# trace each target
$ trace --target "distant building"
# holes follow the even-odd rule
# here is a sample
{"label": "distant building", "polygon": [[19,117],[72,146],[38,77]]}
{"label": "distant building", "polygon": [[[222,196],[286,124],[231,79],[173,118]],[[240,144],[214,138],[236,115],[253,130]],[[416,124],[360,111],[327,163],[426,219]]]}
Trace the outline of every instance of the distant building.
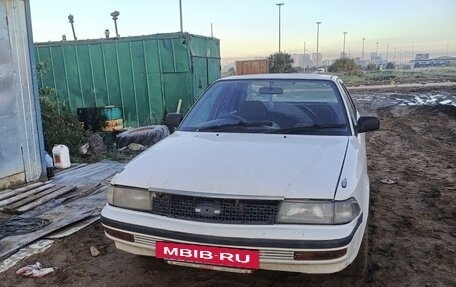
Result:
{"label": "distant building", "polygon": [[322,61],[321,64],[323,66],[330,66],[336,61],[333,59],[326,59]]}
{"label": "distant building", "polygon": [[375,65],[379,66],[379,68],[385,67],[387,63],[386,62],[383,58],[382,55],[375,52],[372,52],[370,55],[370,60],[371,64],[375,64]]}
{"label": "distant building", "polygon": [[[317,65],[316,60],[317,62],[317,53],[312,53],[312,66],[316,66]],[[322,53],[318,53],[318,59],[319,65],[322,65],[323,58]]]}
{"label": "distant building", "polygon": [[294,61],[293,67],[294,66],[301,67],[304,69],[313,66],[313,63],[309,54],[293,54],[292,57]]}
{"label": "distant building", "polygon": [[410,60],[410,64],[412,68],[418,68],[437,67],[456,66],[456,57],[447,56],[443,56],[434,58],[429,58],[429,54],[425,54],[417,54],[415,58],[416,59]]}
{"label": "distant building", "polygon": [[355,57],[354,60],[356,65],[363,67],[367,66],[369,62],[365,59],[363,59],[360,57]]}

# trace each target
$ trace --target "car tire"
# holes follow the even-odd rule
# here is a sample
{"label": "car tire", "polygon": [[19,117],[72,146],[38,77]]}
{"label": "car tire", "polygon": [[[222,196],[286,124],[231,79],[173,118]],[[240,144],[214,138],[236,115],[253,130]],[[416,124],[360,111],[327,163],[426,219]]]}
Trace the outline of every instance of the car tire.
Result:
{"label": "car tire", "polygon": [[131,130],[127,131],[121,133],[116,136],[116,140],[117,148],[121,148],[127,146],[131,143],[135,143],[140,144],[146,146],[152,145],[156,143],[170,134],[168,128],[164,125],[156,125],[152,126],[148,126],[136,128]]}
{"label": "car tire", "polygon": [[341,271],[340,270],[339,274],[347,276],[355,276],[359,277],[363,276],[367,274],[368,264],[368,253],[369,249],[368,244],[368,239],[369,235],[367,227],[364,233],[361,245],[356,258],[355,259],[351,264]]}

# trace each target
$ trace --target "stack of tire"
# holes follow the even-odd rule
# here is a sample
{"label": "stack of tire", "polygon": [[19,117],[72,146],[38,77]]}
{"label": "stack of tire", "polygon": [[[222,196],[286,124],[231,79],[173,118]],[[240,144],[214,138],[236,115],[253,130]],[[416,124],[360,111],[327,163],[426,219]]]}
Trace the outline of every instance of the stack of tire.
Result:
{"label": "stack of tire", "polygon": [[117,148],[121,148],[127,146],[132,143],[140,144],[145,146],[149,146],[154,144],[166,137],[170,134],[167,126],[163,125],[155,125],[151,126],[147,126],[136,128],[131,130],[125,131],[117,135],[116,136],[116,140]]}

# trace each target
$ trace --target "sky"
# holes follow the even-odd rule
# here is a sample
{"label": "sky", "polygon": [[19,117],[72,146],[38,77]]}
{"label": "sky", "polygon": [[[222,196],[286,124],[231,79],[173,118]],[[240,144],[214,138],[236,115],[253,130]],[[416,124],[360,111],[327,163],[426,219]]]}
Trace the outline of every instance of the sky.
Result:
{"label": "sky", "polygon": [[[366,55],[377,50],[377,41],[379,54],[386,54],[387,46],[390,55],[396,47],[396,53],[412,54],[428,52],[432,57],[446,55],[456,56],[456,0],[310,0],[182,0],[183,20],[183,31],[204,36],[211,36],[211,22],[214,36],[220,39],[222,61],[249,58],[265,57],[278,51],[279,41],[279,9],[276,3],[283,2],[281,9],[281,51],[292,54],[305,52],[311,54],[316,52],[317,26],[314,22],[321,21],[319,36],[319,52],[326,58],[338,58],[343,49],[343,32],[347,32],[346,37],[346,52],[351,57],[361,57],[364,37]],[[31,8],[34,42],[59,41],[64,33],[70,41],[72,37],[71,27],[67,17],[73,15],[77,39],[91,39],[104,37],[104,30],[108,28],[113,36],[115,29],[110,13],[116,10],[120,12],[118,19],[118,27],[120,36],[132,36],[174,32],[180,31],[179,0],[31,0]]]}

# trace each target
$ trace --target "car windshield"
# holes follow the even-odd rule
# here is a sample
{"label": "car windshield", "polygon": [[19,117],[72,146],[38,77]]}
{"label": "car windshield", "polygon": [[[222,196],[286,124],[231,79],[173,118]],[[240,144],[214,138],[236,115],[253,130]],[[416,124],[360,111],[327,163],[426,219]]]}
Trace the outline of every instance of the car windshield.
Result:
{"label": "car windshield", "polygon": [[335,83],[329,80],[302,80],[274,79],[260,80],[256,79],[248,80],[224,80],[217,82],[210,87],[190,111],[180,126],[179,131],[257,133],[339,135],[348,135],[350,131],[347,118],[341,96]]}

